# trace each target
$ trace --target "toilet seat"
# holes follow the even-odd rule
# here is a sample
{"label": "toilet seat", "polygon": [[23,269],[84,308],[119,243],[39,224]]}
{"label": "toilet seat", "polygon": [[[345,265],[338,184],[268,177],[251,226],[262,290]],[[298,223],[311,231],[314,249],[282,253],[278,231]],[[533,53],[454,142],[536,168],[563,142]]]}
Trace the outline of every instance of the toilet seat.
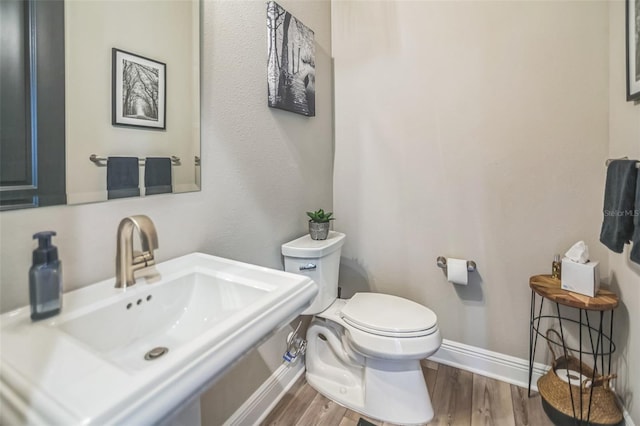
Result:
{"label": "toilet seat", "polygon": [[386,337],[405,338],[427,336],[437,331],[437,317],[433,311],[415,302],[399,297],[386,294],[372,293],[356,293],[341,309],[340,316],[343,321],[353,327],[364,332]]}
{"label": "toilet seat", "polygon": [[[379,329],[387,323],[368,321],[378,328],[377,329],[360,325],[352,325],[353,321],[346,319],[349,315],[353,316],[359,309],[346,309],[346,315],[344,314],[346,306],[355,298],[357,307],[363,299],[365,308],[373,308],[379,316],[394,317],[403,315],[397,312],[393,315],[392,310],[383,306],[394,296],[371,293],[356,293],[350,300],[338,299],[328,308],[315,317],[334,322],[343,327],[348,337],[346,343],[358,353],[366,357],[371,357],[388,360],[404,360],[425,358],[433,354],[439,347],[442,341],[441,333],[437,324],[432,324],[423,317],[423,322],[410,323],[398,322],[394,328],[401,330],[395,333]],[[370,318],[365,314],[361,317],[356,313],[356,318],[361,324]],[[434,313],[427,308],[418,304],[414,304],[432,314],[437,321]],[[405,307],[404,302],[415,303],[402,298],[398,298]],[[377,303],[372,302],[366,295],[373,295],[372,300],[379,299]],[[406,330],[419,329],[416,331],[404,331],[402,326]],[[381,299],[384,303],[380,304]],[[411,334],[420,334],[416,336]]]}

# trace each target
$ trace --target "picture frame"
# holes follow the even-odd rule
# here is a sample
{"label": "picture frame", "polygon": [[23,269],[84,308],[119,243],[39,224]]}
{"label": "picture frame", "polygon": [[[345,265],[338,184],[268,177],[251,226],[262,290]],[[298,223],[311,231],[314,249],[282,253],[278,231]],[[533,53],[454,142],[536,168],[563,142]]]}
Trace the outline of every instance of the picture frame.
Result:
{"label": "picture frame", "polygon": [[112,125],[161,130],[166,130],[166,64],[158,61],[116,48],[112,48]]}
{"label": "picture frame", "polygon": [[314,32],[274,1],[268,1],[267,6],[267,69],[268,107],[280,109],[311,117],[315,117],[315,51]]}
{"label": "picture frame", "polygon": [[627,78],[627,101],[640,101],[640,0],[626,0],[626,26]]}

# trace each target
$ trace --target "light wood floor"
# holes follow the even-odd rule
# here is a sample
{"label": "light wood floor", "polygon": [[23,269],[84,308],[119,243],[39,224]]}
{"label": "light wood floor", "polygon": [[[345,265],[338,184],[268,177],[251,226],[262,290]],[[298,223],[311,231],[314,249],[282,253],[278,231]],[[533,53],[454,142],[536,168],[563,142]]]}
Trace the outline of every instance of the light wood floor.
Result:
{"label": "light wood floor", "polygon": [[[527,398],[527,390],[522,388],[465,371],[428,361],[422,366],[436,416],[429,425],[478,426],[476,425],[513,426],[529,425],[534,426],[553,426],[543,411],[539,395]],[[377,426],[389,426],[390,424],[373,420],[347,409],[319,394],[301,377],[266,418],[262,425],[295,426],[356,426],[361,417]]]}

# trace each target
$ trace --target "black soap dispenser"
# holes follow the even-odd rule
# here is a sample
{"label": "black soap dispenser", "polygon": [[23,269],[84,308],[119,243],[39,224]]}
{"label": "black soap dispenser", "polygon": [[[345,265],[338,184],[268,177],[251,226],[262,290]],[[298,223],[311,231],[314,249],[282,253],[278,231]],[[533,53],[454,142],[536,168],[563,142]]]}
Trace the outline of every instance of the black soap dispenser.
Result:
{"label": "black soap dispenser", "polygon": [[62,276],[61,263],[58,257],[58,250],[51,242],[51,238],[57,234],[53,231],[45,231],[34,234],[33,238],[38,240],[39,247],[33,251],[33,264],[29,271],[29,282],[31,313],[31,319],[34,321],[44,319],[58,314],[61,310],[62,298]]}

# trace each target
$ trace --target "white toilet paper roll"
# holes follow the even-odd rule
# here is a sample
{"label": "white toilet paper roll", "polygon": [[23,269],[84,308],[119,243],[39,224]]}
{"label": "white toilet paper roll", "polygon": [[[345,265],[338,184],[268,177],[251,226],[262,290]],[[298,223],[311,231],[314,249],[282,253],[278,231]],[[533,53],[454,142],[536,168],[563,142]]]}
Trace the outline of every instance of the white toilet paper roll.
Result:
{"label": "white toilet paper roll", "polygon": [[447,277],[448,281],[454,284],[464,285],[468,284],[467,260],[463,259],[447,258]]}

